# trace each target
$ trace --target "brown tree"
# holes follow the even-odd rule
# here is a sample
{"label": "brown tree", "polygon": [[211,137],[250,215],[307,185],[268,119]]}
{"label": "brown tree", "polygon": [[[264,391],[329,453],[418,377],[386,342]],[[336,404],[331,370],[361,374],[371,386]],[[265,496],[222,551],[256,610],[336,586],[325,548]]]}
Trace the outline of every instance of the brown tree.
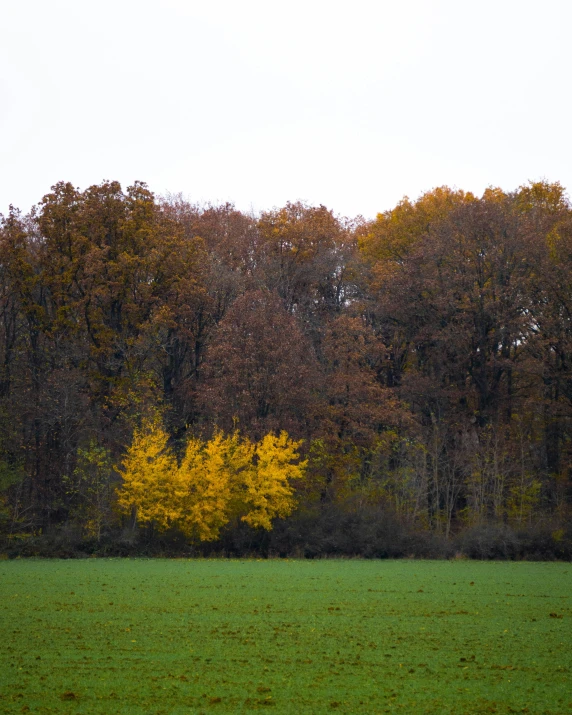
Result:
{"label": "brown tree", "polygon": [[294,318],[288,314],[278,296],[265,290],[247,292],[236,300],[219,325],[207,353],[204,370],[204,382],[200,390],[200,396],[206,415],[215,421],[220,428],[227,431],[232,429],[234,420],[238,419],[241,430],[256,439],[271,431],[284,429],[296,438],[308,436],[314,426],[317,395],[317,368],[312,348],[298,327]]}

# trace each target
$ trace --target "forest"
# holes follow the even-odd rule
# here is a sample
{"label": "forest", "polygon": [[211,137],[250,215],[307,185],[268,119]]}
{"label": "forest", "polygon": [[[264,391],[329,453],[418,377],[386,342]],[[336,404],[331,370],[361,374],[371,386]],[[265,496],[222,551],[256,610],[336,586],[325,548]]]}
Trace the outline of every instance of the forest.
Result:
{"label": "forest", "polygon": [[368,220],[342,218],[326,207],[295,202],[253,216],[230,205],[194,205],[180,196],[157,197],[140,181],[124,190],[118,182],[105,182],[82,191],[62,181],[26,215],[13,207],[0,221],[0,551],[11,557],[154,554],[401,557],[572,558],[572,205],[560,183],[532,182],[510,193],[490,187],[481,197],[442,186]]}

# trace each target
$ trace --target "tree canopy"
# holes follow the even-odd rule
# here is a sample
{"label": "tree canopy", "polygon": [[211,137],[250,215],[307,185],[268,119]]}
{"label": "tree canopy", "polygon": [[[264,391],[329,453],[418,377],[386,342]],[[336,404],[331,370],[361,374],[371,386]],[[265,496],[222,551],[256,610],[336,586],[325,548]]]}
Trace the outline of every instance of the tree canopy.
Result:
{"label": "tree canopy", "polygon": [[191,541],[215,541],[231,530],[266,531],[296,514],[317,522],[335,509],[347,514],[372,507],[411,529],[448,537],[486,522],[523,527],[566,524],[570,514],[572,450],[572,206],[562,186],[538,181],[509,192],[489,187],[481,197],[441,186],[414,200],[407,198],[372,221],[342,219],[325,207],[294,203],[253,216],[230,205],[196,206],[177,197],[161,200],[140,181],[125,189],[112,180],[81,191],[69,183],[57,183],[27,216],[13,208],[0,221],[0,531],[8,538],[36,535],[74,523],[87,538],[102,538],[136,523],[159,532],[177,531]]}

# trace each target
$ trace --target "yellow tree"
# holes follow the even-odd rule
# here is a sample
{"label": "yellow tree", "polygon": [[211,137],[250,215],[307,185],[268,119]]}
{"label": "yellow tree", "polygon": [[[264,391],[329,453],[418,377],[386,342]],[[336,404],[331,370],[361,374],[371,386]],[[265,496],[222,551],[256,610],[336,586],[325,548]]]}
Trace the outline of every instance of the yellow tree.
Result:
{"label": "yellow tree", "polygon": [[271,530],[273,518],[288,516],[295,507],[294,491],[291,481],[303,477],[307,462],[299,460],[299,442],[292,441],[284,430],[279,436],[268,434],[256,445],[236,431],[229,436],[217,431],[208,443],[195,438],[189,439],[180,467],[167,445],[168,436],[156,420],[146,423],[140,430],[136,430],[120,471],[124,481],[117,493],[117,503],[123,513],[134,512],[140,522],[153,524],[160,531],[172,526],[179,528],[189,538],[204,541],[213,541],[219,538],[221,529],[232,520],[240,518],[252,527]]}
{"label": "yellow tree", "polygon": [[286,517],[292,512],[295,506],[294,489],[290,481],[304,477],[307,460],[299,461],[299,449],[301,441],[296,442],[290,439],[286,432],[282,431],[279,436],[268,434],[256,445],[256,463],[255,468],[243,471],[244,502],[249,510],[241,519],[254,528],[272,529],[272,520],[276,517]]}
{"label": "yellow tree", "polygon": [[117,503],[122,513],[134,513],[135,518],[141,523],[153,523],[158,530],[164,530],[178,522],[180,517],[180,507],[183,491],[181,485],[176,459],[167,446],[168,437],[158,420],[145,422],[140,429],[135,430],[132,442],[122,463],[123,469],[118,470],[123,479],[123,483],[117,493]]}
{"label": "yellow tree", "polygon": [[239,493],[238,486],[244,475],[252,469],[253,445],[249,440],[241,438],[236,430],[231,436],[225,436],[219,431],[207,443],[191,438],[187,444],[186,451],[179,470],[179,482],[184,485],[185,494],[181,506],[181,514],[179,526],[186,535],[198,537],[202,541],[212,541],[218,538],[221,530],[235,515],[239,507]]}
{"label": "yellow tree", "polygon": [[423,194],[417,201],[411,202],[407,196],[393,209],[377,215],[376,220],[371,223],[369,231],[359,239],[360,254],[372,265],[373,288],[381,288],[387,281],[394,277],[424,235],[428,233],[432,226],[445,219],[456,207],[474,202],[475,198],[473,194],[443,186]]}

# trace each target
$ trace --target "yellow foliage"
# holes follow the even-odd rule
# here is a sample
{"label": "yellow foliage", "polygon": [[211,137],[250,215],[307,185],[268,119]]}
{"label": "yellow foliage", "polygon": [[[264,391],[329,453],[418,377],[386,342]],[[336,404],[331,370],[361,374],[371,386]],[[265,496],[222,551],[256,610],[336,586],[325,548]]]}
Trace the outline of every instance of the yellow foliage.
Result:
{"label": "yellow foliage", "polygon": [[295,505],[291,480],[299,479],[303,477],[307,461],[294,463],[299,459],[298,449],[301,443],[291,440],[286,432],[282,431],[279,436],[268,434],[256,445],[256,467],[244,471],[245,501],[250,511],[240,518],[251,526],[272,530],[272,518],[289,516]]}
{"label": "yellow foliage", "polygon": [[529,519],[540,500],[541,482],[526,475],[524,475],[519,482],[510,488],[507,503],[507,512],[509,519],[518,523],[522,523]]}
{"label": "yellow foliage", "polygon": [[406,197],[392,210],[379,214],[371,226],[370,232],[358,241],[360,250],[366,259],[370,260],[380,274],[380,279],[403,262],[421,237],[428,232],[432,225],[444,219],[455,206],[474,201],[475,197],[470,193],[453,190],[447,187],[440,187],[422,195],[414,204]]}
{"label": "yellow foliage", "polygon": [[538,209],[550,214],[558,214],[569,209],[569,204],[565,190],[559,182],[550,183],[546,181],[540,181],[536,182],[532,182],[519,188],[517,197],[520,208],[526,211],[531,211]]}
{"label": "yellow foliage", "polygon": [[301,443],[291,440],[285,431],[278,436],[269,433],[256,446],[236,431],[230,436],[217,431],[212,439],[206,442],[193,438],[189,439],[180,466],[167,446],[168,437],[157,421],[145,423],[141,429],[135,431],[132,443],[123,462],[123,484],[117,493],[117,504],[124,514],[135,508],[139,522],[153,522],[160,531],[175,525],[189,537],[204,541],[213,541],[219,538],[221,529],[232,520],[239,517],[254,528],[272,529],[272,519],[289,515],[296,506],[291,481],[304,475],[306,461],[299,461],[298,449]]}
{"label": "yellow foliage", "polygon": [[230,436],[225,436],[218,431],[211,440],[206,443],[190,438],[179,471],[180,482],[185,485],[185,494],[182,503],[180,526],[184,533],[191,536],[196,534],[201,541],[212,541],[219,537],[220,529],[228,523],[236,506],[236,497],[237,485],[242,477],[242,473],[252,468],[253,447],[249,441],[241,438],[237,432]]}
{"label": "yellow foliage", "polygon": [[117,503],[121,512],[130,513],[132,509],[136,509],[138,522],[154,523],[159,530],[164,530],[178,521],[180,517],[180,503],[182,492],[176,460],[167,446],[168,437],[157,420],[153,422],[147,422],[139,429],[135,430],[132,442],[122,463],[123,469],[118,470],[123,479],[123,483],[117,494]]}

